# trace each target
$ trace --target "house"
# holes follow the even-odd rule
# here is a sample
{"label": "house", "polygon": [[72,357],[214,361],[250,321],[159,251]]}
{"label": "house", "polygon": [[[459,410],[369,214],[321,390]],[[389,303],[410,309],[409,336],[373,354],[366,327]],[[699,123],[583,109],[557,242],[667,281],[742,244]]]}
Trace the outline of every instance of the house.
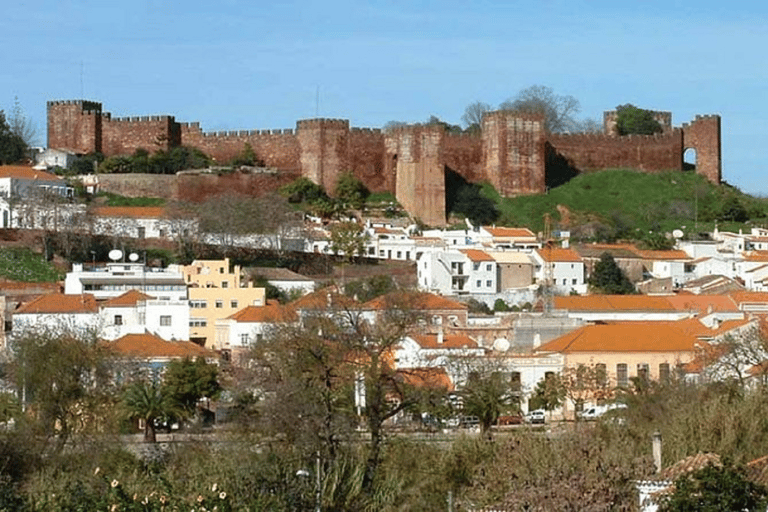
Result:
{"label": "house", "polygon": [[313,292],[317,284],[314,280],[285,268],[259,267],[250,267],[244,270],[253,279],[260,277],[265,278],[269,283],[287,294],[297,293],[303,295]]}
{"label": "house", "polygon": [[57,333],[71,333],[88,339],[97,337],[102,327],[102,319],[99,314],[98,303],[92,294],[69,295],[56,292],[42,295],[20,306],[14,313],[12,323],[12,332],[14,337],[23,336],[28,332],[33,332],[42,329],[46,332]]}
{"label": "house", "polygon": [[217,354],[187,340],[165,340],[156,335],[146,332],[127,334],[115,340],[102,342],[103,347],[116,359],[121,361],[124,369],[143,371],[149,370],[154,373],[160,373],[169,362],[185,358],[194,359],[201,357],[210,363],[219,361]]}
{"label": "house", "polygon": [[444,295],[496,294],[499,290],[498,269],[496,261],[492,256],[484,251],[476,249],[462,249],[446,251],[422,253],[417,262],[417,277],[420,289]]}
{"label": "house", "polygon": [[485,350],[478,345],[472,338],[462,335],[445,334],[441,330],[434,334],[410,334],[402,339],[395,350],[394,363],[396,370],[420,368],[441,368],[445,370],[454,386],[459,387],[463,386],[466,382],[470,372],[479,359],[483,357]]}
{"label": "house", "polygon": [[161,300],[171,300],[178,301],[187,299],[187,287],[181,269],[178,265],[171,265],[166,268],[149,267],[136,256],[129,261],[112,261],[103,266],[90,265],[87,269],[82,263],[73,264],[72,271],[68,272],[65,278],[65,294],[76,295],[87,293],[93,294],[96,299],[103,300],[117,297],[130,290],[137,290]]}
{"label": "house", "polygon": [[73,151],[65,149],[55,149],[49,148],[40,152],[35,155],[35,162],[34,169],[47,170],[55,168],[65,169],[69,169],[72,164],[80,158],[77,153]]}
{"label": "house", "polygon": [[504,227],[488,226],[481,226],[478,231],[477,238],[479,243],[485,245],[498,249],[506,249],[525,250],[530,251],[541,247],[541,244],[534,233],[527,228]]}
{"label": "house", "polygon": [[262,306],[266,304],[265,288],[256,287],[242,279],[240,266],[231,267],[229,259],[219,260],[196,260],[181,269],[184,281],[189,287],[190,321],[190,340],[212,350],[219,350],[223,348],[216,341],[216,321],[225,319],[234,313],[248,306]]}
{"label": "house", "polygon": [[375,298],[363,304],[360,308],[365,318],[373,324],[386,315],[388,311],[399,309],[414,313],[426,331],[435,333],[444,328],[449,330],[453,327],[463,327],[467,325],[468,309],[465,304],[434,294],[423,292],[396,291]]}
{"label": "house", "polygon": [[159,300],[136,290],[130,290],[122,295],[102,302],[98,307],[102,318],[101,338],[107,340],[117,339],[127,334],[135,334],[149,332],[166,340],[184,340],[189,339],[189,302],[185,300]]}
{"label": "house", "polygon": [[100,235],[140,239],[149,238],[156,238],[170,240],[189,237],[198,233],[199,225],[197,220],[189,217],[171,215],[164,207],[134,207],[122,206],[118,207],[104,206],[99,206],[91,209],[90,214],[93,225],[92,230],[94,234]]}
{"label": "house", "polygon": [[553,290],[555,294],[566,295],[573,293],[583,294],[587,292],[587,285],[585,279],[585,266],[580,256],[574,250],[555,247],[546,247],[532,251],[532,256],[536,265],[535,274],[537,282],[542,284],[551,283]]}
{"label": "house", "polygon": [[248,306],[224,319],[215,321],[216,335],[216,344],[225,355],[224,357],[236,362],[241,360],[244,353],[251,349],[254,343],[258,343],[274,329],[282,325],[298,323],[299,317],[295,309],[291,306],[274,303],[269,303],[263,306]]}
{"label": "house", "polygon": [[67,203],[74,194],[74,189],[56,175],[29,167],[6,165],[0,167],[0,220],[2,228],[49,228],[55,225],[69,225],[71,219],[83,209]]}
{"label": "house", "polygon": [[[679,461],[672,466],[662,469],[660,460],[656,461],[659,472],[652,478],[639,481],[635,484],[639,494],[639,511],[644,512],[657,512],[659,508],[659,499],[663,496],[674,492],[674,483],[680,478],[711,465],[718,467],[722,466],[720,458],[717,454],[700,452]],[[658,455],[660,459],[660,446]]]}

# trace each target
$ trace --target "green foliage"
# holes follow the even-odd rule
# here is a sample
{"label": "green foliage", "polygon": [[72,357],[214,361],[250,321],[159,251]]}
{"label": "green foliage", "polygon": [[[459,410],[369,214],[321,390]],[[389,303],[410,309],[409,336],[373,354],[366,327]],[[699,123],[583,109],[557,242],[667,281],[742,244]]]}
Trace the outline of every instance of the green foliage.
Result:
{"label": "green foliage", "polygon": [[486,303],[473,298],[469,298],[466,302],[468,309],[468,313],[473,314],[492,315],[493,311],[490,309]]}
{"label": "green foliage", "polygon": [[165,199],[161,198],[147,197],[129,197],[107,192],[99,192],[97,197],[106,199],[106,206],[115,207],[140,207],[163,206],[165,205]]}
{"label": "green foliage", "polygon": [[709,465],[691,474],[682,476],[675,482],[673,493],[664,499],[660,508],[661,512],[709,512],[732,511],[764,511],[768,502],[768,490],[761,486],[745,479],[741,471],[733,467]]}
{"label": "green foliage", "polygon": [[463,399],[463,408],[464,414],[478,417],[483,432],[488,432],[490,428],[496,421],[500,415],[508,410],[514,398],[510,382],[504,378],[501,372],[486,372],[482,374],[472,374],[466,385],[460,392]]}
{"label": "green foliage", "polygon": [[367,240],[363,228],[358,224],[354,222],[342,222],[331,225],[330,242],[330,248],[336,255],[343,255],[346,260],[351,262],[357,257],[363,255],[366,241]]}
{"label": "green foliage", "polygon": [[28,248],[14,247],[0,248],[0,275],[6,279],[27,282],[55,282],[64,278],[63,274],[40,255],[35,253]]}
{"label": "green foliage", "polygon": [[595,265],[589,279],[589,283],[591,287],[600,292],[606,294],[630,294],[635,293],[635,288],[624,272],[620,269],[611,255],[606,252],[601,255],[600,259]]}
{"label": "green foliage", "polygon": [[123,392],[122,401],[128,419],[140,419],[144,421],[144,441],[155,443],[156,439],[154,424],[155,420],[165,417],[172,417],[177,411],[175,402],[171,399],[171,395],[156,382],[138,381],[129,385]]}
{"label": "green foliage", "polygon": [[496,221],[499,215],[494,202],[483,194],[480,186],[471,184],[460,188],[457,192],[455,201],[452,205],[451,209],[451,213],[465,215],[475,226],[491,224]]}
{"label": "green foliage", "polygon": [[362,279],[350,282],[345,285],[344,290],[345,295],[352,297],[356,297],[359,302],[366,302],[375,298],[393,291],[396,289],[396,284],[391,276],[379,274],[370,277],[366,279]]}
{"label": "green foliage", "polygon": [[281,187],[279,191],[281,195],[287,197],[288,201],[292,203],[301,203],[312,204],[318,201],[328,199],[327,195],[321,186],[316,184],[306,177],[301,177]]}
{"label": "green foliage", "polygon": [[70,166],[66,174],[75,175],[82,175],[93,174],[98,170],[98,166],[103,162],[105,158],[103,154],[99,153],[90,153],[88,154],[76,159]]}
{"label": "green foliage", "polygon": [[661,132],[662,128],[658,121],[654,117],[654,112],[640,108],[630,104],[624,104],[616,107],[617,116],[616,121],[619,135],[627,135],[631,134],[650,135]]}
{"label": "green foliage", "polygon": [[510,306],[503,300],[503,299],[499,298],[494,302],[494,306],[493,311],[496,312],[507,312],[511,310]]}
{"label": "green foliage", "polygon": [[252,146],[246,142],[241,153],[236,156],[230,163],[230,165],[237,166],[262,166],[264,165],[263,161],[258,158],[254,151]]}
{"label": "green foliage", "polygon": [[4,111],[0,110],[0,165],[16,163],[20,162],[26,158],[28,148],[27,144],[21,136],[13,131],[7,122]]}
{"label": "green foliage", "polygon": [[175,402],[187,415],[193,415],[197,408],[198,401],[203,398],[216,399],[222,390],[218,380],[218,367],[214,364],[206,362],[204,358],[199,357],[194,360],[187,358],[175,360],[168,364],[164,374],[162,391],[168,394],[169,398]]}
{"label": "green foliage", "polygon": [[553,410],[562,404],[566,391],[562,380],[560,376],[556,374],[549,374],[543,379],[539,381],[534,389],[533,395],[529,401],[529,410],[542,409],[549,411]]}
{"label": "green foliage", "polygon": [[340,175],[336,183],[335,192],[336,198],[344,204],[356,209],[361,209],[370,193],[363,183],[351,173],[347,172]]}
{"label": "green foliage", "polygon": [[163,174],[174,174],[181,170],[205,168],[211,164],[210,158],[197,148],[182,146],[178,146],[169,151],[159,150],[150,155],[146,149],[138,147],[132,156],[123,155],[106,158],[99,166],[99,172],[106,173],[140,173]]}
{"label": "green foliage", "polygon": [[283,304],[288,302],[288,297],[286,293],[269,282],[266,277],[259,275],[252,280],[255,287],[260,287],[265,289],[265,295],[267,300],[276,300]]}

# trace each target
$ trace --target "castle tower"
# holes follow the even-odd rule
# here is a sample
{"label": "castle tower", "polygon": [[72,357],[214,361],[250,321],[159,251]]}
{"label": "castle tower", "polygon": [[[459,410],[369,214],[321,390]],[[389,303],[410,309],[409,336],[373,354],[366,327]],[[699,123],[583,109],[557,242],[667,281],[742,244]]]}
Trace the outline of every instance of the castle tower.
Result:
{"label": "castle tower", "polygon": [[541,116],[502,111],[487,113],[483,118],[482,129],[483,159],[486,177],[501,195],[506,197],[527,194],[543,193],[546,189],[545,172],[546,157],[545,148],[545,133]]}
{"label": "castle tower", "polygon": [[385,144],[389,168],[393,169],[396,175],[395,195],[399,203],[414,217],[429,225],[444,225],[446,221],[445,165],[443,155],[444,127],[431,125],[433,126],[409,126],[396,129],[386,135]]}
{"label": "castle tower", "polygon": [[65,149],[84,154],[102,151],[101,143],[102,111],[101,103],[83,100],[68,100],[64,101],[48,101],[47,106],[47,147],[54,149]]}
{"label": "castle tower", "polygon": [[338,119],[310,119],[297,121],[296,132],[299,145],[301,174],[315,183],[322,186],[329,194],[333,194],[338,177],[341,173],[349,171],[349,121]]}
{"label": "castle tower", "polygon": [[721,141],[721,119],[719,115],[698,116],[692,122],[683,124],[683,153],[688,149],[694,149],[696,153],[696,172],[704,176],[711,182],[717,184],[721,183],[722,164]]}

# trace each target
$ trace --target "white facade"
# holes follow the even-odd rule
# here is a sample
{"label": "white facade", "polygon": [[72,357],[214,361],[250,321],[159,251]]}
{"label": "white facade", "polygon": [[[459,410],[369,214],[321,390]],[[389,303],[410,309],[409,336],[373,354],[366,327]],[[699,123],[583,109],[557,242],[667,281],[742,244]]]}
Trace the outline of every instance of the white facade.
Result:
{"label": "white facade", "polygon": [[140,334],[148,331],[167,341],[174,340],[189,340],[189,325],[190,317],[188,300],[179,301],[147,299],[139,301],[134,306],[102,306],[99,311],[102,318],[101,338],[107,340],[117,339],[127,334]]}
{"label": "white facade", "polygon": [[482,261],[473,261],[471,257],[459,251],[423,253],[417,262],[417,276],[419,289],[442,295],[464,295],[498,293],[498,285],[497,264],[494,260]]}
{"label": "white facade", "polygon": [[117,297],[130,290],[137,290],[162,300],[183,301],[187,299],[187,288],[180,268],[176,264],[164,269],[148,267],[139,262],[112,262],[103,267],[97,267],[90,270],[85,270],[83,264],[74,264],[71,272],[67,273],[65,280],[65,294],[76,294],[89,293],[94,295],[99,300]]}

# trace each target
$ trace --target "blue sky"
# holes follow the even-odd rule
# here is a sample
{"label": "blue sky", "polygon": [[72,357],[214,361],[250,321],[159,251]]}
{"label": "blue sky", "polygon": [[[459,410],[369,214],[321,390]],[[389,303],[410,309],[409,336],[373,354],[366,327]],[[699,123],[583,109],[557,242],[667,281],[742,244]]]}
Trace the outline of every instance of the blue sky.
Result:
{"label": "blue sky", "polygon": [[349,119],[353,127],[379,127],[389,121],[421,122],[433,115],[457,125],[467,104],[480,100],[495,106],[529,86],[540,84],[581,101],[580,118],[602,119],[602,112],[628,102],[648,109],[671,110],[676,127],[701,113],[722,115],[723,179],[749,193],[768,195],[761,152],[766,144],[765,116],[768,67],[768,6],[765,2],[679,1],[453,1],[323,1],[244,2],[232,0],[171,2],[158,0],[107,2],[100,0],[33,0],[5,4],[0,24],[4,39],[0,85],[0,108],[11,109],[15,95],[38,129],[40,144],[45,144],[45,106],[47,100],[84,98],[101,102],[114,116],[173,114],[178,121],[199,121],[204,131],[293,128],[296,120],[317,116]]}

